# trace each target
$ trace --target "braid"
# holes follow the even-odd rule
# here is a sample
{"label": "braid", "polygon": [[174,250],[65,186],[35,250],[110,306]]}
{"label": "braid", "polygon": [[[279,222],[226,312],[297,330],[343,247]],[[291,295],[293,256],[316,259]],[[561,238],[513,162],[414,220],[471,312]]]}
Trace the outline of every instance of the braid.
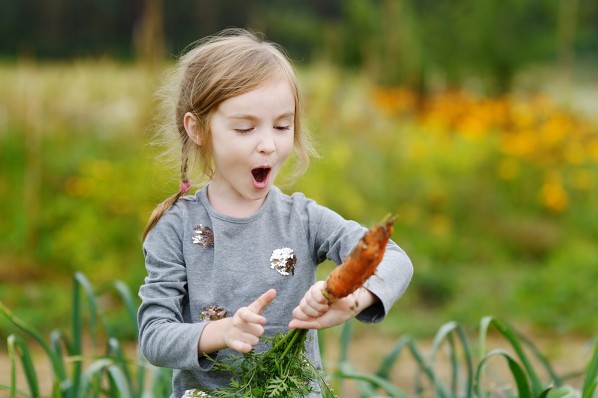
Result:
{"label": "braid", "polygon": [[156,225],[158,221],[168,209],[174,205],[181,196],[187,192],[190,186],[187,174],[188,168],[188,139],[183,138],[183,144],[181,152],[181,184],[179,190],[176,194],[171,196],[157,206],[152,213],[146,226],[143,235],[143,241],[151,229]]}
{"label": "braid", "polygon": [[183,143],[181,151],[181,165],[180,169],[181,175],[181,180],[184,184],[189,182],[187,174],[188,168],[189,147],[188,143],[189,139],[188,136],[184,135],[182,139]]}
{"label": "braid", "polygon": [[164,213],[182,196],[180,191],[174,195],[168,198],[157,206],[152,213],[146,226],[143,235],[143,241],[146,239],[147,235],[151,229],[155,226]]}

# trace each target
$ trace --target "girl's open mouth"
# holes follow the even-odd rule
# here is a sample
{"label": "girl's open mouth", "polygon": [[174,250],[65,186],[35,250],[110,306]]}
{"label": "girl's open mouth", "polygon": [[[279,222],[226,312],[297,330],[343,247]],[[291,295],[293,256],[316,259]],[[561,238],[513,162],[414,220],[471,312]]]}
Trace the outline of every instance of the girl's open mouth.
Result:
{"label": "girl's open mouth", "polygon": [[259,167],[252,169],[253,181],[255,187],[258,188],[265,188],[268,184],[268,179],[271,169],[270,167]]}

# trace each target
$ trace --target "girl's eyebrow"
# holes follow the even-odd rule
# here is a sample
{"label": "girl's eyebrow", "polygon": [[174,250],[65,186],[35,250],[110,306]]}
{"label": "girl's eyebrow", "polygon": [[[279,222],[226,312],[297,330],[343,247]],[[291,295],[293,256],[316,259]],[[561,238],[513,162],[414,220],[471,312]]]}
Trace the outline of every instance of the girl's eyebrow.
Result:
{"label": "girl's eyebrow", "polygon": [[[232,119],[249,120],[256,120],[259,118],[254,115],[250,114],[233,114],[228,116],[228,118]],[[275,120],[279,120],[283,119],[292,118],[295,116],[295,111],[290,111],[292,112],[286,112],[275,118]]]}

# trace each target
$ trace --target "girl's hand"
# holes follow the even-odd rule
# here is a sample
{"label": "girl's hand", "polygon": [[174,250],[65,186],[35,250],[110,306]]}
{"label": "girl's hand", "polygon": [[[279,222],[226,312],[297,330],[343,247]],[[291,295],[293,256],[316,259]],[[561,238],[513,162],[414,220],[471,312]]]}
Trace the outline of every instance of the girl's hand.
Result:
{"label": "girl's hand", "polygon": [[261,315],[264,309],[273,301],[276,296],[276,290],[270,289],[258,298],[257,300],[246,307],[239,308],[230,320],[228,326],[225,330],[223,335],[226,346],[241,353],[246,353],[252,350],[254,346],[258,344],[259,338],[263,335],[264,331],[263,325],[267,324],[266,318]]}
{"label": "girl's hand", "polygon": [[322,291],[325,286],[325,281],[318,281],[308,290],[297,307],[291,312],[294,318],[289,324],[289,328],[312,329],[322,329],[338,325],[348,320],[353,318],[363,310],[373,304],[378,298],[368,290],[362,287],[352,294],[329,305],[327,299],[323,296]]}

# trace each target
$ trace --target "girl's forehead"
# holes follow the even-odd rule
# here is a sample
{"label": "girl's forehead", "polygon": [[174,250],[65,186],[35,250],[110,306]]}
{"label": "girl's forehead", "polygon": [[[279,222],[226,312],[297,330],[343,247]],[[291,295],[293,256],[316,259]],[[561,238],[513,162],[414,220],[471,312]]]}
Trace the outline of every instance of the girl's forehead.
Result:
{"label": "girl's forehead", "polygon": [[286,79],[277,79],[268,81],[246,92],[230,98],[222,102],[218,107],[217,112],[221,113],[229,117],[236,117],[245,115],[247,113],[251,114],[256,113],[271,112],[294,113],[295,105],[295,90],[293,84]]}

